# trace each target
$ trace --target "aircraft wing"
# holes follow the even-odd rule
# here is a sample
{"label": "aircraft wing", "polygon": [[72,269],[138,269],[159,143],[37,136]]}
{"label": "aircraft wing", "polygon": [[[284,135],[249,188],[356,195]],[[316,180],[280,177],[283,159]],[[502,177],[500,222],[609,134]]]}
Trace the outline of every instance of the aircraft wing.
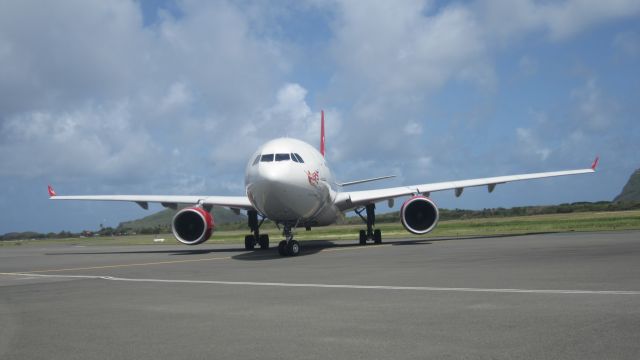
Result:
{"label": "aircraft wing", "polygon": [[135,202],[143,208],[148,210],[148,203],[159,203],[168,208],[177,208],[177,204],[190,204],[195,205],[197,204],[226,207],[234,209],[253,210],[254,208],[246,196],[207,196],[187,195],[183,196],[179,195],[84,195],[58,196],[50,185],[49,188],[49,195],[51,200],[78,200],[101,201],[124,201]]}
{"label": "aircraft wing", "polygon": [[407,186],[372,190],[347,192],[341,193],[337,197],[335,202],[337,207],[344,211],[368,204],[396,198],[398,197],[417,194],[428,194],[436,191],[451,190],[455,191],[456,196],[460,196],[465,188],[470,187],[487,186],[489,192],[493,191],[496,185],[509,182],[563,176],[591,173],[595,172],[599,159],[600,158],[596,158],[590,168],[574,170],[535,173],[512,175],[474,179],[442,182]]}

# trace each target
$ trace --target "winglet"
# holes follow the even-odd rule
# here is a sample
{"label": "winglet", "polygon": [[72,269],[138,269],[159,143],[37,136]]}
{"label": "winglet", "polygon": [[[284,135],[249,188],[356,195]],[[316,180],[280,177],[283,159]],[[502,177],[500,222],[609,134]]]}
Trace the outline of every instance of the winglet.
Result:
{"label": "winglet", "polygon": [[321,129],[320,148],[320,152],[324,158],[325,152],[325,139],[324,120],[324,112],[325,111],[321,110]]}
{"label": "winglet", "polygon": [[591,166],[591,168],[594,172],[596,170],[599,160],[599,156],[596,156],[595,160],[594,161]]}
{"label": "winglet", "polygon": [[51,185],[48,185],[48,193],[50,197],[52,197],[56,196],[56,193]]}

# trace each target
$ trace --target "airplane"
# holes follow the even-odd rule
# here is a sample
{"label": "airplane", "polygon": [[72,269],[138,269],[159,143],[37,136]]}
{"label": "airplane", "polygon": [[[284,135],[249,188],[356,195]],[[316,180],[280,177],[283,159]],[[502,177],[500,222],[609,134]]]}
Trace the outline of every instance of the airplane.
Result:
{"label": "airplane", "polygon": [[400,208],[401,223],[409,233],[423,235],[433,230],[439,222],[439,209],[430,196],[431,192],[452,190],[458,198],[465,188],[483,186],[491,193],[497,185],[509,182],[590,173],[595,172],[600,157],[595,158],[590,168],[571,170],[512,175],[356,191],[343,191],[348,186],[386,179],[394,176],[385,176],[340,183],[335,181],[325,158],[325,140],[324,111],[321,112],[320,146],[318,150],[306,142],[291,138],[279,138],[269,141],[258,148],[247,163],[245,173],[245,184],[246,196],[170,195],[97,195],[59,196],[49,184],[48,191],[51,200],[130,201],[148,210],[148,203],[160,203],[163,207],[177,210],[179,205],[188,205],[175,213],[172,222],[172,233],[181,244],[196,245],[203,243],[210,238],[215,228],[214,218],[210,211],[214,205],[229,208],[239,214],[241,210],[246,211],[251,234],[245,237],[245,249],[250,250],[258,245],[262,249],[269,249],[269,235],[259,233],[264,220],[269,219],[282,228],[284,239],[278,243],[279,254],[283,256],[295,256],[300,254],[301,246],[294,238],[294,229],[303,227],[307,229],[334,224],[342,212],[353,211],[363,219],[367,229],[359,230],[359,244],[366,245],[369,240],[378,245],[382,241],[381,230],[375,228],[375,203],[386,202],[393,208],[395,198],[408,197]]}

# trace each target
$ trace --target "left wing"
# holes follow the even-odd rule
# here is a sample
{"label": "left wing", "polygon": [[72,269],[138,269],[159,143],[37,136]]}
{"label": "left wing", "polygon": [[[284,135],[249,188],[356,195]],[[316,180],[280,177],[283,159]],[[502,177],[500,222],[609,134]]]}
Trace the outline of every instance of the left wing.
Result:
{"label": "left wing", "polygon": [[234,209],[253,210],[254,208],[246,196],[204,196],[188,195],[184,196],[178,195],[90,195],[58,196],[50,185],[48,191],[51,200],[80,200],[103,201],[124,201],[135,202],[143,208],[148,210],[148,203],[159,203],[166,207],[175,209],[178,204],[197,204],[226,207]]}
{"label": "left wing", "polygon": [[368,204],[396,198],[398,197],[416,194],[428,194],[436,191],[451,190],[455,190],[456,196],[460,196],[466,187],[487,186],[489,192],[492,192],[497,184],[503,184],[509,182],[535,179],[591,173],[595,172],[599,159],[597,156],[590,168],[584,169],[549,172],[523,174],[474,179],[442,182],[373,190],[346,192],[338,194],[335,203],[338,208],[343,211]]}

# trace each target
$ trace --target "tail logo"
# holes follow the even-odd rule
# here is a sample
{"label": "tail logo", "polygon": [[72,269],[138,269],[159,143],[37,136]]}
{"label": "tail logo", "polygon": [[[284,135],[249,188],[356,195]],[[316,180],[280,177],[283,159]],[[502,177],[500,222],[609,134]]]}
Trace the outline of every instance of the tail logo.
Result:
{"label": "tail logo", "polygon": [[51,185],[48,185],[48,193],[50,197],[56,196],[56,193]]}

